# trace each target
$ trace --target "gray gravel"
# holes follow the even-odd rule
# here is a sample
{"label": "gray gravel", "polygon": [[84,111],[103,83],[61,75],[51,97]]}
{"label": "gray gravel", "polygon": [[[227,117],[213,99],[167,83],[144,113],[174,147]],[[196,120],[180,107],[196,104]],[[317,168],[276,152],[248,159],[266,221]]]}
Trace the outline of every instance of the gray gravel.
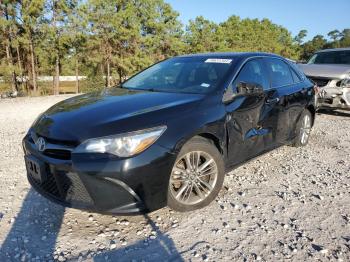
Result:
{"label": "gray gravel", "polygon": [[166,261],[182,260],[197,261],[246,261],[315,260],[350,261],[350,114],[339,113],[318,115],[309,146],[305,148],[295,148],[286,146],[258,158],[228,174],[225,180],[225,185],[218,198],[209,207],[189,213],[177,213],[165,208],[145,216],[117,217],[95,214],[61,207],[46,200],[31,189],[26,179],[21,144],[21,140],[30,125],[38,114],[50,106],[69,96],[51,96],[52,97],[4,99],[0,101],[0,261]]}

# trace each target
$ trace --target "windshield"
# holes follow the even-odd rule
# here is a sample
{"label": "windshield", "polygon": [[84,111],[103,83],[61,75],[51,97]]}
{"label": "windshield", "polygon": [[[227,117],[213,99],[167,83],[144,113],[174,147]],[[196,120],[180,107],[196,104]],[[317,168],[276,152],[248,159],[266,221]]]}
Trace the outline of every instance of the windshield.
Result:
{"label": "windshield", "polygon": [[203,58],[191,57],[173,58],[154,65],[131,78],[122,84],[122,88],[169,92],[192,93],[204,94],[214,90],[227,73],[232,63],[232,59]]}
{"label": "windshield", "polygon": [[338,51],[322,52],[314,54],[309,61],[308,64],[345,64],[350,65],[350,50],[345,50],[347,51]]}

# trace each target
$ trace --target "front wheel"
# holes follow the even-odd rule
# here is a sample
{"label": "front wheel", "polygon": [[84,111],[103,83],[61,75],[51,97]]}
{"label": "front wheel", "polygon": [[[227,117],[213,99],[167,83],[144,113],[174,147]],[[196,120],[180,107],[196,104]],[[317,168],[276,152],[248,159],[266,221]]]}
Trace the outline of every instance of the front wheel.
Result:
{"label": "front wheel", "polygon": [[183,212],[198,209],[208,205],[218,194],[223,184],[225,172],[224,171],[224,163],[221,154],[212,142],[202,137],[195,137],[186,143],[181,150],[176,161],[175,161],[169,181],[168,194],[168,206],[177,211]]}
{"label": "front wheel", "polygon": [[296,135],[297,133],[294,143],[292,144],[296,147],[306,146],[308,143],[311,131],[312,125],[312,116],[309,110],[305,110],[302,114],[297,124],[296,129]]}

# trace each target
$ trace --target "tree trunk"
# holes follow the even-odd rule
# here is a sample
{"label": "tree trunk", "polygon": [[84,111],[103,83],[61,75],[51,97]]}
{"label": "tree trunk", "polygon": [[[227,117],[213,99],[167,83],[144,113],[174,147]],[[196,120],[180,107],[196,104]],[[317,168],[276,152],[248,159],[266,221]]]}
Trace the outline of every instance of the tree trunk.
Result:
{"label": "tree trunk", "polygon": [[30,50],[31,68],[32,82],[33,88],[33,92],[36,93],[37,93],[38,90],[37,85],[36,77],[35,62],[35,57],[33,43],[31,33],[30,36],[30,44],[29,42]]}
{"label": "tree trunk", "polygon": [[77,58],[76,61],[75,69],[76,79],[76,93],[79,93],[80,92],[79,87],[79,62]]}
{"label": "tree trunk", "polygon": [[59,93],[59,86],[60,66],[60,60],[59,41],[59,35],[57,26],[57,22],[56,18],[57,14],[57,1],[53,0],[53,7],[52,5],[53,11],[53,15],[52,20],[55,31],[55,46],[56,52],[55,65],[55,71],[54,82],[53,93],[54,95],[58,95]]}
{"label": "tree trunk", "polygon": [[59,93],[59,84],[60,68],[60,61],[58,55],[56,58],[55,69],[54,86],[54,95],[58,95]]}
{"label": "tree trunk", "polygon": [[[8,65],[11,69],[12,70],[11,75],[11,88],[13,92],[17,91],[17,84],[16,73],[14,69],[14,66],[12,52],[12,41],[11,37],[12,31],[12,26],[10,25],[8,29],[7,36],[6,51],[6,55],[8,63]],[[11,21],[9,20],[8,7],[6,3],[5,6],[5,12],[4,10],[5,16],[7,21]]]}
{"label": "tree trunk", "polygon": [[110,77],[110,62],[108,58],[107,63],[107,87],[109,88],[111,86],[110,81],[111,80]]}
{"label": "tree trunk", "polygon": [[122,76],[122,71],[120,67],[118,71],[119,77],[119,83],[120,85],[123,81]]}
{"label": "tree trunk", "polygon": [[[13,68],[12,56],[11,51],[10,44],[8,43],[6,46],[6,55],[8,63],[8,65],[12,70]],[[17,89],[17,86],[16,75],[15,71],[12,71],[11,74],[11,88],[14,93]]]}
{"label": "tree trunk", "polygon": [[21,58],[19,49],[19,45],[18,44],[16,48],[17,56],[17,60],[19,67],[20,74],[21,78],[21,84],[23,84],[23,67]]}

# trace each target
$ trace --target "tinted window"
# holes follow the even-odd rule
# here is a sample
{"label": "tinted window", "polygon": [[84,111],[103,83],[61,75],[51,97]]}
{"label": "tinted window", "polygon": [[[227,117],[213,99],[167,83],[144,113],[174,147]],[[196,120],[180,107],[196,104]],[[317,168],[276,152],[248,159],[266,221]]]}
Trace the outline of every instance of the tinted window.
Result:
{"label": "tinted window", "polygon": [[233,84],[234,89],[236,89],[239,82],[253,83],[261,85],[264,89],[268,89],[270,86],[268,75],[265,65],[262,59],[255,59],[247,62],[243,67],[235,80]]}
{"label": "tinted window", "polygon": [[279,87],[289,85],[294,83],[292,75],[289,67],[286,63],[279,59],[271,58],[266,58],[267,66],[271,76],[271,83],[272,87]]}
{"label": "tinted window", "polygon": [[291,68],[290,71],[291,71],[294,82],[296,82],[296,83],[301,81],[301,79],[299,75]]}
{"label": "tinted window", "polygon": [[316,54],[312,56],[313,57],[309,60],[308,64],[346,64],[350,65],[350,50],[345,50],[347,51],[339,51],[321,52]]}
{"label": "tinted window", "polygon": [[305,75],[296,64],[292,63],[289,64],[290,66],[298,76],[300,79],[300,80],[304,80],[305,79]]}
{"label": "tinted window", "polygon": [[215,89],[220,82],[225,76],[231,65],[232,59],[213,59],[193,57],[194,58],[175,58],[164,61],[154,65],[131,78],[123,83],[122,87],[126,88],[170,92],[193,93],[207,93]]}

